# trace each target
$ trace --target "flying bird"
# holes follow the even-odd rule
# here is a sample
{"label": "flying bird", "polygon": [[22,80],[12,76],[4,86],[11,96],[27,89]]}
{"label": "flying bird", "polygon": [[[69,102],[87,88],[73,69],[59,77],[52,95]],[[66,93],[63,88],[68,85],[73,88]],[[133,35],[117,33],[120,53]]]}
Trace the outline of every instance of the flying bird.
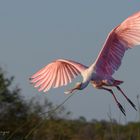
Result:
{"label": "flying bird", "polygon": [[94,88],[105,90],[109,92],[112,96],[117,105],[123,114],[126,115],[125,111],[123,107],[119,102],[116,97],[111,87],[115,87],[127,100],[135,110],[137,110],[135,104],[128,98],[120,87],[119,85],[123,83],[123,81],[114,79],[112,75],[118,70],[121,64],[124,54],[127,50],[132,48],[137,45],[140,45],[140,11],[136,13],[129,17],[116,27],[109,33],[105,42],[101,50],[93,64],[89,65],[91,66],[86,66],[82,64],[75,61],[64,59],[58,59],[52,62],[37,72],[32,76],[31,75],[30,82],[35,86],[33,87],[38,88],[39,91],[43,91],[46,92],[51,88],[55,88],[66,85],[71,82],[73,78],[80,74],[83,78],[82,82],[80,82],[76,83],[75,87],[65,92],[67,94],[72,93],[77,90],[81,90],[87,87],[89,83],[93,85]]}

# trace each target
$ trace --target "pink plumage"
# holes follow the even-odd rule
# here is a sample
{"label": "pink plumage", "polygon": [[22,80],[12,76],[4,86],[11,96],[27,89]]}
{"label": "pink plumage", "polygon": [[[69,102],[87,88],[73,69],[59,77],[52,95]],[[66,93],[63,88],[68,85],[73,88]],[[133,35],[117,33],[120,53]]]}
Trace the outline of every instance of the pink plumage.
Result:
{"label": "pink plumage", "polygon": [[133,107],[134,107],[135,110],[136,108],[132,101],[127,97],[119,86],[119,85],[123,83],[123,81],[116,80],[111,76],[113,75],[115,71],[117,71],[121,64],[124,54],[128,49],[132,48],[137,45],[140,45],[140,12],[137,12],[128,18],[110,32],[97,58],[94,63],[90,66],[88,67],[84,65],[77,62],[71,60],[59,59],[49,64],[36,73],[31,77],[31,83],[35,85],[33,86],[39,89],[39,91],[43,91],[45,92],[49,90],[51,88],[56,88],[61,86],[66,85],[71,82],[73,78],[74,78],[79,74],[81,74],[83,78],[82,82],[76,84],[76,86],[72,89],[67,91],[66,93],[71,93],[76,90],[80,90],[85,88],[90,82],[95,88],[102,89],[109,91],[113,96],[119,108],[125,116],[125,111],[121,104],[119,103],[114,94],[112,89],[108,88],[109,87],[116,87]]}
{"label": "pink plumage", "polygon": [[104,75],[104,74],[111,75],[116,71],[114,70],[118,70],[119,66],[121,65],[121,61],[123,57],[126,50],[140,44],[140,12],[137,12],[137,13],[133,15],[128,18],[118,26],[110,32],[104,45],[97,58],[95,62],[96,70],[98,72]]}
{"label": "pink plumage", "polygon": [[61,86],[66,85],[71,82],[74,77],[79,74],[84,70],[86,69],[86,66],[83,65],[79,63],[73,61],[61,59],[59,59],[51,63],[44,68],[39,71],[32,76],[31,79],[31,83],[34,83],[34,87],[39,87],[39,91],[43,91],[42,90],[45,92],[49,90],[52,87],[56,88],[57,87]]}

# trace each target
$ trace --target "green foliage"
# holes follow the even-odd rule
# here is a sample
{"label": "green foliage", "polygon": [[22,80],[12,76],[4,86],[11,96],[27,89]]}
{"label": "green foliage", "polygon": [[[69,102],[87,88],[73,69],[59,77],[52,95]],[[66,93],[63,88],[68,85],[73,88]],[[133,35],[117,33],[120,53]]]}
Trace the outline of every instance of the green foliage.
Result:
{"label": "green foliage", "polygon": [[93,120],[89,122],[82,116],[77,119],[73,120],[67,119],[70,113],[65,111],[64,106],[55,112],[50,112],[57,106],[54,105],[46,99],[44,101],[42,104],[33,98],[27,103],[21,95],[21,91],[18,87],[14,87],[12,84],[14,79],[13,77],[7,79],[4,72],[0,68],[0,140],[21,140],[25,139],[32,140],[140,140],[140,122],[131,122],[125,125],[118,124],[115,120],[107,121],[103,120],[101,121]]}

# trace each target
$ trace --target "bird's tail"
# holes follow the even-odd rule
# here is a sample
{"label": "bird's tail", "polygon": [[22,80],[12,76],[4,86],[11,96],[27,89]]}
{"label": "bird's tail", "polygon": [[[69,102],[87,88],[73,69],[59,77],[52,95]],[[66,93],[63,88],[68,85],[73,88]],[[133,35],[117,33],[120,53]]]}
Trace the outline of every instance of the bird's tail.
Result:
{"label": "bird's tail", "polygon": [[114,81],[113,85],[116,86],[121,84],[125,81],[115,80]]}

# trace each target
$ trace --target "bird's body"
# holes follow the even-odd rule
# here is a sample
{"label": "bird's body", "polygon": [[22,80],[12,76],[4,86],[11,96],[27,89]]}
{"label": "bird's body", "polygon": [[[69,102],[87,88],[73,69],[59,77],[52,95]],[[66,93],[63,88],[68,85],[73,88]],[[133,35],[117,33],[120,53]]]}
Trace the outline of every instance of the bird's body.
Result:
{"label": "bird's body", "polygon": [[83,81],[77,84],[76,84],[75,88],[71,89],[64,93],[71,93],[76,90],[81,90],[85,88],[90,83],[96,88],[106,90],[110,92],[113,96],[118,106],[124,115],[125,115],[125,111],[121,105],[116,98],[114,94],[112,89],[107,87],[116,87],[124,96],[132,106],[136,109],[135,105],[132,102],[124,93],[119,86],[124,81],[116,80],[111,76],[113,75],[115,71],[117,71],[121,64],[125,51],[137,45],[140,45],[140,12],[138,12],[133,15],[129,17],[109,33],[107,38],[95,62],[88,67],[80,63],[71,60],[61,59],[56,60],[46,66],[31,77],[31,81],[34,85],[34,87],[39,88],[39,92],[43,90],[45,92],[54,87],[54,88],[66,85],[71,82],[72,79],[74,78],[79,74],[81,74],[83,78]]}

